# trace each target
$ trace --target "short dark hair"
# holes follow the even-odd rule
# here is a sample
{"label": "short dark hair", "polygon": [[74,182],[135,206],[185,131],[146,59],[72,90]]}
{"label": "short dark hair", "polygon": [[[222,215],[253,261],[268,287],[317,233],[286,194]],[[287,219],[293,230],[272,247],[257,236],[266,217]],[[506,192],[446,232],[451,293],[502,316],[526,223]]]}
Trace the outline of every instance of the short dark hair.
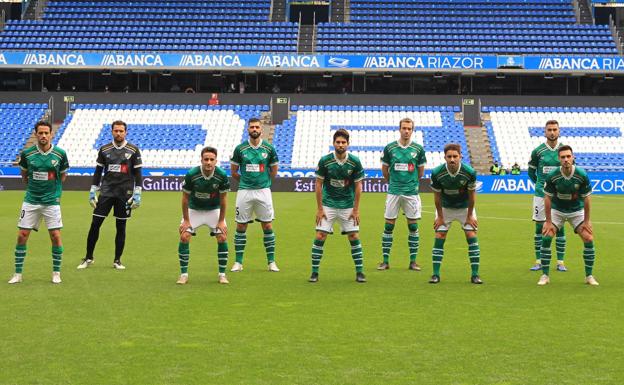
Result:
{"label": "short dark hair", "polygon": [[252,123],[261,123],[261,120],[259,118],[253,117],[248,120],[248,126]]}
{"label": "short dark hair", "polygon": [[213,147],[209,146],[205,146],[201,151],[201,157],[203,157],[204,153],[208,152],[213,153],[216,157],[218,154],[217,149]]}
{"label": "short dark hair", "polygon": [[403,123],[410,123],[412,126],[412,128],[415,128],[415,124],[413,120],[408,117],[404,117],[406,118],[401,119],[399,123],[399,128],[401,127]]}
{"label": "short dark hair", "polygon": [[36,122],[34,128],[35,133],[37,132],[39,127],[42,126],[46,126],[50,128],[50,132],[52,132],[52,127],[51,123],[50,123],[46,121],[41,120],[41,121]]}
{"label": "short dark hair", "polygon": [[571,146],[569,145],[561,145],[563,146],[559,147],[558,151],[559,155],[561,152],[569,150],[573,155],[573,150]]}
{"label": "short dark hair", "polygon": [[449,151],[457,151],[460,155],[461,153],[461,147],[459,144],[453,143],[448,143],[450,144],[446,144],[444,148],[444,154],[447,155],[445,154]]}
{"label": "short dark hair", "polygon": [[339,128],[334,134],[333,137],[333,141],[335,142],[337,137],[343,137],[349,144],[349,134],[347,130],[343,128]]}
{"label": "short dark hair", "polygon": [[558,126],[559,126],[559,124],[557,120],[551,119],[546,122],[545,127],[549,125],[553,125],[554,124]]}
{"label": "short dark hair", "polygon": [[111,131],[114,127],[115,126],[120,125],[124,126],[124,128],[127,132],[127,125],[124,121],[120,120],[115,120],[117,121],[112,122],[111,127]]}

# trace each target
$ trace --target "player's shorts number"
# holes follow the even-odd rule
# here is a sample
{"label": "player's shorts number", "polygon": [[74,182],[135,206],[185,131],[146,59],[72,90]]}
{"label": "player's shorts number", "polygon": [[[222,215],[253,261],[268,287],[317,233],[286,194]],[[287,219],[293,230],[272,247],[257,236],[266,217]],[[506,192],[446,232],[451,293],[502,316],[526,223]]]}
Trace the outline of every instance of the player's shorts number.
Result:
{"label": "player's shorts number", "polygon": [[236,215],[239,216],[240,214],[239,207],[236,207]]}
{"label": "player's shorts number", "polygon": [[20,218],[23,219],[25,215],[25,210],[21,210]]}

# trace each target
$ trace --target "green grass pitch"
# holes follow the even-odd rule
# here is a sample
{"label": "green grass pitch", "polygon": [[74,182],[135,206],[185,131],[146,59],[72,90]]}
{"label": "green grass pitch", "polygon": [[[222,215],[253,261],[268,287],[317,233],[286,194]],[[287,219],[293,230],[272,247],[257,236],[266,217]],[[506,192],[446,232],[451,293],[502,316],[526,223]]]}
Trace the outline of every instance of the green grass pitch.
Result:
{"label": "green grass pitch", "polygon": [[[86,192],[66,192],[63,199],[64,237],[63,284],[50,284],[50,244],[46,232],[31,234],[22,285],[0,284],[0,302],[3,306],[0,327],[0,384],[519,384],[624,384],[624,271],[622,261],[624,221],[621,196],[593,196],[593,216],[597,253],[595,273],[601,287],[584,286],[580,239],[568,229],[567,273],[553,272],[550,286],[537,287],[538,273],[527,270],[533,261],[531,196],[479,195],[477,203],[483,286],[470,285],[466,241],[455,223],[446,245],[441,284],[430,284],[433,209],[431,194],[423,195],[424,214],[420,223],[421,245],[418,260],[424,271],[408,271],[406,220],[399,218],[389,271],[377,272],[374,265],[379,262],[384,194],[363,195],[361,232],[368,284],[356,284],[346,237],[334,234],[326,243],[319,284],[308,284],[315,205],[313,194],[275,193],[278,274],[268,272],[258,224],[249,229],[244,273],[229,273],[230,286],[217,285],[216,245],[205,229],[191,242],[190,283],[183,287],[174,284],[179,272],[177,253],[180,193],[144,193],[143,204],[130,221],[124,261],[128,270],[116,271],[111,267],[114,244],[114,220],[106,220],[96,251],[96,264],[85,271],[75,270],[83,254],[91,216]],[[3,234],[0,276],[7,281],[13,270],[13,254],[17,215],[23,192],[0,192],[0,228]],[[234,194],[230,194],[230,264],[233,259],[233,210]]]}

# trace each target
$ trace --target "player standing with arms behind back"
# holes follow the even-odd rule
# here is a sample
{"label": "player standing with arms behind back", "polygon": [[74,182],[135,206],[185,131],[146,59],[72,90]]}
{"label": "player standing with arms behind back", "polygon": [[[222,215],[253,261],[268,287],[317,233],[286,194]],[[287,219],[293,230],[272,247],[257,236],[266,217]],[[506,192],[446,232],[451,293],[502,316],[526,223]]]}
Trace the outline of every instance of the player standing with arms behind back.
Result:
{"label": "player standing with arms behind back", "polygon": [[[89,196],[89,202],[94,209],[92,220],[87,239],[86,255],[77,268],[84,269],[90,266],[94,261],[93,253],[98,239],[101,226],[112,209],[116,222],[115,252],[113,267],[118,270],[122,270],[126,268],[121,262],[121,257],[125,246],[126,232],[126,221],[130,218],[132,210],[138,208],[141,202],[142,178],[142,162],[140,152],[138,147],[126,141],[127,129],[126,123],[118,120],[113,122],[111,126],[113,141],[102,146],[99,150]],[[96,194],[100,191],[99,200]]]}
{"label": "player standing with arms behind back", "polygon": [[61,235],[62,221],[60,205],[62,190],[62,184],[66,179],[69,166],[67,156],[64,150],[51,144],[51,137],[52,127],[50,123],[38,121],[34,128],[37,144],[23,151],[20,155],[19,164],[23,181],[27,184],[26,191],[18,223],[18,231],[15,252],[15,273],[7,283],[16,284],[22,282],[22,274],[27,248],[27,241],[32,230],[37,231],[42,217],[45,221],[52,244],[51,250],[53,263],[52,282],[56,284],[61,283],[60,273],[63,250]]}
{"label": "player standing with arms behind back", "polygon": [[236,213],[235,218],[237,225],[234,240],[236,256],[236,261],[231,268],[231,272],[239,272],[243,270],[243,257],[247,239],[246,232],[248,224],[253,222],[253,214],[261,224],[269,272],[280,272],[275,260],[275,235],[271,224],[274,219],[274,211],[270,187],[278,169],[278,158],[275,148],[267,141],[261,139],[262,129],[260,120],[256,118],[251,118],[248,123],[249,140],[237,146],[231,158],[231,176],[239,182],[236,200]]}
{"label": "player standing with arms behind back", "polygon": [[[545,131],[546,142],[541,144],[532,151],[529,163],[528,173],[530,178],[535,184],[535,194],[533,200],[533,221],[535,221],[534,247],[535,253],[535,263],[529,270],[536,271],[541,270],[541,261],[542,233],[544,222],[546,218],[544,206],[544,185],[545,177],[552,171],[559,167],[559,162],[558,149],[563,145],[558,142],[560,134],[559,123],[555,120],[550,120],[546,122]],[[564,258],[566,242],[565,234],[563,228],[557,230],[556,241],[557,261],[557,271],[564,272],[568,270],[564,264]]]}
{"label": "player standing with arms behind back", "polygon": [[390,268],[389,261],[393,238],[393,232],[400,208],[406,216],[408,229],[409,270],[421,271],[420,267],[416,262],[419,245],[419,234],[417,221],[421,218],[421,202],[419,194],[419,181],[423,175],[426,162],[425,151],[421,145],[411,141],[415,123],[410,118],[405,118],[400,121],[399,127],[400,139],[392,142],[385,146],[381,160],[382,164],[382,173],[389,186],[384,215],[385,219],[384,231],[382,235],[382,249],[383,261],[378,265],[377,270],[386,270]]}

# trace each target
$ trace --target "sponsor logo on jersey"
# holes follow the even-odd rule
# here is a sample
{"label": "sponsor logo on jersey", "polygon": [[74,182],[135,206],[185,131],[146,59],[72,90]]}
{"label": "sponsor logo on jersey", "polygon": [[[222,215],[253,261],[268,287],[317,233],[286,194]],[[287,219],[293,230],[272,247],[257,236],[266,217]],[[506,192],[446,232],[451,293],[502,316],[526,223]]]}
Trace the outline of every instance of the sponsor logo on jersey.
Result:
{"label": "sponsor logo on jersey", "polygon": [[211,197],[211,193],[197,192],[198,191],[194,192],[195,197],[197,197],[199,199],[210,199]]}
{"label": "sponsor logo on jersey", "polygon": [[347,186],[348,184],[348,180],[332,179],[330,179],[330,185],[333,187],[339,188],[343,188]]}
{"label": "sponsor logo on jersey", "polygon": [[542,169],[544,174],[548,174],[559,167],[560,166],[543,166],[543,168]]}
{"label": "sponsor logo on jersey", "polygon": [[395,163],[394,168],[395,171],[409,171],[409,165],[406,163]]}
{"label": "sponsor logo on jersey", "polygon": [[108,171],[111,172],[121,172],[121,165],[119,164],[110,164],[108,167]]}
{"label": "sponsor logo on jersey", "polygon": [[558,193],[557,192],[556,196],[558,199],[563,200],[572,200],[572,194]]}
{"label": "sponsor logo on jersey", "polygon": [[458,195],[460,194],[460,190],[458,189],[444,189],[444,193],[447,195]]}
{"label": "sponsor logo on jersey", "polygon": [[264,166],[260,164],[247,164],[245,168],[245,171],[248,172],[261,172],[264,170],[261,170],[261,166]]}
{"label": "sponsor logo on jersey", "polygon": [[45,181],[49,180],[49,172],[45,171],[33,171],[32,178],[33,180],[40,181]]}

